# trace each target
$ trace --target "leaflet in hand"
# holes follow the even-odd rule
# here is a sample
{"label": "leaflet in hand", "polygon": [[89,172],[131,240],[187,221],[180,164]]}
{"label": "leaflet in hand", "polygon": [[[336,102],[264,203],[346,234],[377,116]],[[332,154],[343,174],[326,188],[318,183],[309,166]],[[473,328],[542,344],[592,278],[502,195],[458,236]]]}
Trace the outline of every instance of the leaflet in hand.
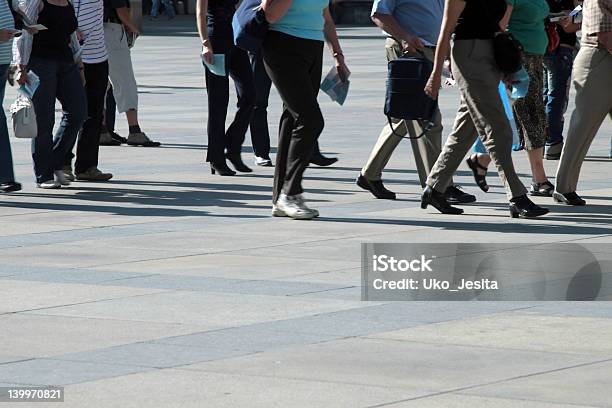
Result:
{"label": "leaflet in hand", "polygon": [[582,5],[578,5],[572,12],[570,12],[569,16],[573,18],[573,22],[576,24],[578,24],[582,23],[582,13],[583,9]]}
{"label": "leaflet in hand", "polygon": [[213,64],[209,64],[204,58],[202,53],[201,57],[206,67],[210,70],[212,74],[225,77],[227,74],[225,60],[225,54],[214,54],[214,59]]}
{"label": "leaflet in hand", "polygon": [[351,82],[347,79],[344,83],[341,79],[336,67],[333,67],[324,79],[321,85],[320,89],[325,93],[330,96],[331,99],[341,105],[343,105],[347,97],[349,91],[350,83]]}
{"label": "leaflet in hand", "polygon": [[24,27],[27,29],[33,29],[39,31],[47,30],[47,27],[41,24],[34,24],[32,25],[24,24]]}
{"label": "leaflet in hand", "polygon": [[18,92],[23,95],[30,99],[32,99],[35,93],[38,88],[40,83],[40,79],[34,72],[30,71],[27,75],[28,81],[24,84],[19,87]]}

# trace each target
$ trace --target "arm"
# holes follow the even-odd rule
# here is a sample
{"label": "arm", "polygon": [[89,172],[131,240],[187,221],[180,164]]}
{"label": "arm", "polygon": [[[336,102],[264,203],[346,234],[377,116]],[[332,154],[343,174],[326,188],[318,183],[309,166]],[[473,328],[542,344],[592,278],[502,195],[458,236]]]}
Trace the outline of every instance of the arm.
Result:
{"label": "arm", "polygon": [[325,24],[324,29],[324,34],[335,61],[339,76],[344,83],[347,80],[351,73],[345,63],[344,57],[337,34],[336,27],[328,7],[324,11]]}
{"label": "arm", "polygon": [[[13,46],[13,65],[16,65],[19,69],[16,75],[16,81],[20,84],[25,84],[27,81],[27,66],[29,62],[32,46],[34,32],[24,30],[21,35],[15,39]],[[43,3],[39,0],[13,0],[13,9],[21,16],[23,21],[29,25],[37,23],[39,12],[43,10]]]}
{"label": "arm", "polygon": [[207,20],[208,0],[197,0],[196,8],[197,24],[199,34],[202,44],[202,56],[205,61],[210,64],[214,64],[214,52],[208,36]]}
{"label": "arm", "polygon": [[508,4],[506,12],[503,17],[499,24],[501,30],[506,31],[508,25],[512,14],[513,8],[513,6]]}
{"label": "arm", "polygon": [[277,22],[279,20],[285,15],[291,6],[293,2],[292,0],[263,0],[262,7],[265,12],[266,20],[271,23]]}
{"label": "arm", "polygon": [[375,12],[372,17],[372,20],[376,25],[401,43],[403,49],[410,52],[414,52],[418,49],[422,49],[424,46],[419,38],[409,33],[401,27],[393,15]]}
{"label": "arm", "polygon": [[445,4],[444,17],[442,23],[441,31],[438,40],[438,45],[436,51],[433,71],[426,86],[425,93],[433,99],[437,99],[441,85],[441,76],[445,57],[449,55],[450,47],[450,38],[457,24],[459,18],[465,7],[465,0],[447,0]]}
{"label": "arm", "polygon": [[127,7],[120,7],[115,9],[119,18],[128,31],[137,35],[139,35],[139,31],[135,24],[132,22],[130,13],[130,9]]}

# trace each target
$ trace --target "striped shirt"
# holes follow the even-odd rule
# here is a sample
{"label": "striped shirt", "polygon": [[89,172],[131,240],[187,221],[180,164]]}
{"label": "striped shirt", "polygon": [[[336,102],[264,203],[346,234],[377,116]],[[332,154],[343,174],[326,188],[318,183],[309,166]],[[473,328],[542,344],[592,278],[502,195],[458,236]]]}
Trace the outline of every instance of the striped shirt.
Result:
{"label": "striped shirt", "polygon": [[[10,0],[0,0],[0,29],[14,29],[14,19],[7,1]],[[12,39],[8,41],[0,43],[0,65],[10,64],[12,60],[12,47],[13,41]]]}
{"label": "striped shirt", "polygon": [[79,26],[79,31],[84,35],[84,40],[82,58],[83,62],[87,64],[94,64],[103,62],[108,59],[108,55],[105,43],[103,23],[103,19],[104,9],[103,0],[73,0],[73,4],[76,12]]}

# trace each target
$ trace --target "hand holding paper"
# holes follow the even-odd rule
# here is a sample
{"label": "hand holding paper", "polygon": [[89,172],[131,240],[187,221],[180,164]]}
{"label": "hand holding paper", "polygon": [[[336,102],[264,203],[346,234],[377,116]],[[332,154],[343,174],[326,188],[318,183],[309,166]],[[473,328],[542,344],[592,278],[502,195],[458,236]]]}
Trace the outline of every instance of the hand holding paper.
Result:
{"label": "hand holding paper", "polygon": [[345,81],[343,81],[336,67],[333,67],[327,75],[323,81],[321,85],[321,90],[328,95],[329,95],[332,100],[336,102],[342,106],[344,103],[347,97],[350,85],[350,82],[347,77]]}

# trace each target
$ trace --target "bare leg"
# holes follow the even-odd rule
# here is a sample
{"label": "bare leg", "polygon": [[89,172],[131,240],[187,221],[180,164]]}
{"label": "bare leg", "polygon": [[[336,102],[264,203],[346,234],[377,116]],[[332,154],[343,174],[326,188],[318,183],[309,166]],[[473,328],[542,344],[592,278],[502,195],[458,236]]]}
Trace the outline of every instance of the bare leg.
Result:
{"label": "bare leg", "polygon": [[548,181],[544,167],[543,162],[543,155],[544,147],[535,150],[527,151],[529,161],[532,172],[533,178],[534,183],[542,183]]}

